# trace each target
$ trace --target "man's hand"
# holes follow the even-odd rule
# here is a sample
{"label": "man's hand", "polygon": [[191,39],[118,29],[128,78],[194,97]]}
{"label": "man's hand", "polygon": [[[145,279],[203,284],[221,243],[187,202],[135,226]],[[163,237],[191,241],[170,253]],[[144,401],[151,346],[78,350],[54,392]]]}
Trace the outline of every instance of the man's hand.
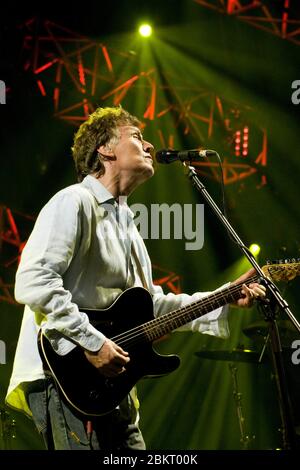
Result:
{"label": "man's hand", "polygon": [[246,282],[242,285],[241,292],[241,298],[234,302],[232,305],[244,308],[249,307],[253,305],[254,300],[265,297],[266,293],[266,289],[264,286],[257,283],[251,283],[247,286],[246,284],[247,279],[251,278],[256,272],[254,268],[252,268],[244,274],[234,281],[233,280],[232,285],[238,284],[244,281]]}
{"label": "man's hand", "polygon": [[125,371],[125,366],[130,360],[128,352],[125,351],[120,347],[107,338],[100,350],[96,352],[93,352],[85,350],[84,352],[87,359],[92,365],[98,369],[101,374],[108,377],[114,377],[120,374]]}

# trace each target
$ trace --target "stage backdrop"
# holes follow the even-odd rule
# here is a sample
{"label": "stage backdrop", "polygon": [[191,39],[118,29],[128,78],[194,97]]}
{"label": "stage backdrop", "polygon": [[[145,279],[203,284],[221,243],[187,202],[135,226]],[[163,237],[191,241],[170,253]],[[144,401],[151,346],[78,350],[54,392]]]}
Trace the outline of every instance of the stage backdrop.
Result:
{"label": "stage backdrop", "polygon": [[[1,20],[4,49],[0,77],[7,85],[6,104],[0,107],[1,158],[0,189],[1,214],[0,335],[5,356],[0,367],[0,391],[2,416],[16,421],[16,439],[3,443],[17,449],[37,449],[44,448],[30,421],[18,413],[4,408],[4,399],[9,380],[23,309],[13,302],[13,283],[19,255],[41,208],[56,191],[76,181],[70,149],[74,132],[96,106],[121,105],[141,118],[145,138],[159,148],[187,149],[210,148],[217,150],[223,162],[227,216],[246,245],[257,243],[262,247],[257,261],[263,266],[267,259],[296,259],[300,256],[299,211],[299,105],[292,103],[292,83],[299,78],[299,45],[220,12],[204,8],[200,2],[186,0],[178,2],[130,2],[131,24],[128,20],[128,2],[111,3],[104,8],[93,1],[90,12],[69,12],[67,17],[54,8],[43,12],[27,9],[16,17],[8,12]],[[177,371],[163,378],[141,380],[138,385],[142,429],[149,449],[273,449],[282,446],[279,406],[268,344],[260,363],[254,353],[263,351],[266,332],[263,315],[254,307],[246,311],[235,308],[229,310],[230,338],[224,340],[194,333],[175,333],[155,346],[161,353],[178,353],[183,361]],[[153,264],[154,278],[168,291],[189,293],[212,290],[242,274],[250,266],[189,180],[182,165],[178,162],[171,165],[157,165],[155,176],[136,191],[129,201],[129,205],[143,203],[150,215],[152,204],[178,204],[180,208],[204,204],[204,216],[198,229],[199,238],[204,233],[204,243],[187,250],[187,237],[174,240],[174,231],[164,237],[151,237],[151,217],[144,237]],[[296,397],[299,392],[299,370],[291,362],[291,341],[299,337],[281,312],[279,317],[284,349],[284,357],[296,422],[300,420]],[[213,158],[195,165],[200,178],[222,209],[221,175],[217,160]],[[279,285],[295,315],[299,319],[299,277]],[[154,32],[150,39],[137,37],[135,25],[140,17],[152,19]],[[100,26],[96,20],[104,10],[105,14]],[[197,228],[194,211],[192,230]]]}

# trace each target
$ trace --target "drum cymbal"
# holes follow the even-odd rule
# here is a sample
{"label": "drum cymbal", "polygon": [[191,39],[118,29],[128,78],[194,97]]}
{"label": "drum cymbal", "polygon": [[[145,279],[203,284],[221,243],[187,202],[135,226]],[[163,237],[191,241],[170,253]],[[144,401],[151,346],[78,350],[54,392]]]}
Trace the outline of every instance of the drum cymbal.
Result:
{"label": "drum cymbal", "polygon": [[[245,349],[235,349],[231,350],[203,350],[194,353],[199,357],[216,360],[230,361],[238,362],[259,363],[260,353],[251,350]],[[262,361],[264,363],[264,357]]]}
{"label": "drum cymbal", "polygon": [[[258,321],[251,324],[242,330],[245,335],[253,339],[260,340],[267,336],[268,332],[268,323],[264,321]],[[277,320],[278,330],[279,328],[280,337],[284,339],[291,340],[293,336],[298,335],[296,330],[291,322],[287,320]]]}

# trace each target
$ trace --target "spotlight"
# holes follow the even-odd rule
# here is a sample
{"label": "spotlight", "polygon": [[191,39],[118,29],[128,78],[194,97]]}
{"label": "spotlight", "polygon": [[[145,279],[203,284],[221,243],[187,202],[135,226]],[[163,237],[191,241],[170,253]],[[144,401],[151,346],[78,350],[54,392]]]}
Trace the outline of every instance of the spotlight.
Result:
{"label": "spotlight", "polygon": [[257,244],[251,244],[249,248],[250,252],[255,256],[257,256],[259,253],[261,249],[259,245]]}
{"label": "spotlight", "polygon": [[139,28],[139,32],[141,36],[146,37],[147,37],[151,36],[152,32],[152,28],[151,25],[147,24],[142,24]]}

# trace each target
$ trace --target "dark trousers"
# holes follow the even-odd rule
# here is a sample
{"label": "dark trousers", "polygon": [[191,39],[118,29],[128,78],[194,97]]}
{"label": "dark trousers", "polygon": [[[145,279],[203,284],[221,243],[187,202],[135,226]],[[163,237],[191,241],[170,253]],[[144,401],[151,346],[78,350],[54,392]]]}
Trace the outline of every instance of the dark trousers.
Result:
{"label": "dark trousers", "polygon": [[28,403],[33,415],[33,419],[38,430],[43,437],[47,449],[52,450],[119,450],[124,449],[145,450],[145,444],[140,430],[137,423],[137,412],[130,394],[124,399],[120,406],[110,413],[100,417],[92,417],[88,424],[88,418],[83,415],[79,414],[61,398],[53,379],[49,377],[45,379],[35,381],[28,384],[26,392]]}

